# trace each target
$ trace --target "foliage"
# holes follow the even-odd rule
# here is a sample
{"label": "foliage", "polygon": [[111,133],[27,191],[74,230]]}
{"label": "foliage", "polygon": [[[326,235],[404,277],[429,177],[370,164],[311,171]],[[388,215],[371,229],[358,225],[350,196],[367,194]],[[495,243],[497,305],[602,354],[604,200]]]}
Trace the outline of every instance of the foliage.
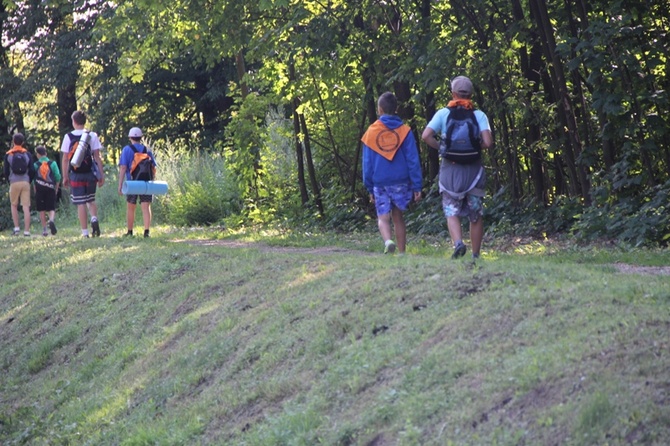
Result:
{"label": "foliage", "polygon": [[198,147],[185,147],[176,145],[154,146],[154,152],[158,165],[157,180],[166,181],[169,186],[169,193],[165,196],[156,196],[156,214],[167,222],[178,226],[207,225],[222,223],[225,218],[241,211],[241,197],[235,180],[222,157],[214,153],[210,153]]}
{"label": "foliage", "polygon": [[[488,186],[487,226],[496,232],[505,228],[522,233],[547,233],[572,230],[576,214],[581,218],[575,232],[588,237],[615,234],[634,244],[660,242],[666,235],[650,228],[664,222],[664,209],[639,208],[632,197],[645,196],[647,205],[664,206],[657,189],[670,179],[670,125],[664,111],[670,108],[668,65],[668,3],[664,0],[603,2],[513,1],[394,2],[265,0],[253,3],[236,0],[149,2],[3,2],[0,18],[4,36],[0,48],[0,117],[4,144],[14,130],[23,130],[34,140],[56,148],[74,108],[86,109],[114,164],[128,128],[138,124],[159,143],[193,145],[223,156],[238,188],[244,211],[239,218],[260,222],[313,219],[313,223],[346,229],[364,225],[370,208],[360,192],[360,135],[375,118],[374,100],[383,91],[391,90],[400,98],[399,114],[420,134],[428,119],[449,100],[449,80],[460,73],[473,78],[476,104],[489,115],[496,143],[484,156],[492,174]],[[427,200],[408,215],[412,227],[422,234],[444,233],[435,194],[426,190]],[[601,214],[619,212],[647,220],[639,229],[602,221]],[[433,180],[440,160],[422,146],[425,184]],[[188,194],[201,197],[206,189],[194,184]],[[599,235],[587,228],[592,217]]]}

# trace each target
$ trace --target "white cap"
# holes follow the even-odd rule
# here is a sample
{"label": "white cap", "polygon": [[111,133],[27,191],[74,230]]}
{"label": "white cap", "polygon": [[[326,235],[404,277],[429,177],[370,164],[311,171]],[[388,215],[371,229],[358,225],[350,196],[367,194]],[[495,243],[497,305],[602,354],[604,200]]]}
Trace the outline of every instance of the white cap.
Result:
{"label": "white cap", "polygon": [[130,129],[128,136],[130,138],[140,138],[143,136],[142,131],[141,129],[137,127],[134,127]]}

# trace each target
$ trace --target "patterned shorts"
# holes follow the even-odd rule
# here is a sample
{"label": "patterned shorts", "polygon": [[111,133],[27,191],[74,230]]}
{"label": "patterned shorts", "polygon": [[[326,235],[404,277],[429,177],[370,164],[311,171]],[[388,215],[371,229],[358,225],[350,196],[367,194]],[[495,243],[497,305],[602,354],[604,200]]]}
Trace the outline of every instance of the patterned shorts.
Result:
{"label": "patterned shorts", "polygon": [[132,204],[136,204],[137,202],[138,197],[141,204],[146,202],[151,203],[152,201],[152,195],[126,195],[126,199],[127,203]]}
{"label": "patterned shorts", "polygon": [[79,205],[94,202],[97,188],[97,180],[84,180],[70,181],[70,196],[72,204]]}
{"label": "patterned shorts", "polygon": [[413,195],[409,184],[402,184],[383,187],[374,187],[373,190],[377,215],[385,215],[390,213],[393,206],[404,212],[408,209],[409,203],[411,202]]}
{"label": "patterned shorts", "polygon": [[471,222],[476,222],[483,216],[483,197],[468,194],[462,199],[456,199],[446,192],[442,192],[442,204],[445,217],[451,217],[455,216],[462,217],[468,217]]}

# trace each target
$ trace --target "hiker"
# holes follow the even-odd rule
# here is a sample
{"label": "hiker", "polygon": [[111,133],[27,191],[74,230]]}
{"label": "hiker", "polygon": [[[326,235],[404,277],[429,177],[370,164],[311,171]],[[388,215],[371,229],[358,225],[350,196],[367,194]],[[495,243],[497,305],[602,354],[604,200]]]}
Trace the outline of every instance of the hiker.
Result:
{"label": "hiker", "polygon": [[[406,247],[406,228],[403,215],[413,198],[417,202],[421,199],[422,175],[418,151],[415,139],[409,126],[405,125],[396,113],[398,103],[394,94],[387,92],[379,96],[377,104],[379,119],[371,125],[361,139],[364,144],[362,162],[363,182],[370,195],[370,200],[375,204],[380,234],[384,242],[384,254],[393,253],[397,247],[399,253],[404,255]],[[391,220],[392,219],[396,242],[392,240]]]}
{"label": "hiker", "polygon": [[[483,200],[486,177],[481,158],[481,149],[492,147],[493,141],[487,116],[482,111],[475,109],[472,101],[473,85],[470,79],[464,76],[458,76],[451,81],[452,99],[446,107],[437,111],[422,133],[422,139],[429,146],[440,151],[442,156],[439,178],[439,188],[442,198],[442,205],[450,236],[454,246],[452,258],[458,258],[465,255],[467,248],[463,241],[460,217],[468,217],[470,224],[470,235],[473,259],[479,259],[483,236]],[[457,139],[446,135],[455,135],[457,130],[450,131],[460,122],[469,133],[468,137]],[[449,125],[450,114],[454,127]]]}
{"label": "hiker", "polygon": [[[71,117],[74,130],[64,136],[61,148],[62,155],[61,170],[63,178],[63,187],[69,187],[71,202],[77,206],[78,216],[83,237],[89,238],[89,232],[87,226],[87,210],[90,215],[92,237],[100,237],[100,231],[97,205],[95,199],[97,187],[102,187],[105,181],[103,167],[100,152],[102,147],[97,134],[84,129],[87,119],[85,114],[81,111],[75,111]],[[81,153],[80,160],[77,150],[81,147]],[[76,166],[71,165],[74,159]]]}
{"label": "hiker", "polygon": [[18,207],[21,204],[24,216],[24,236],[30,237],[30,183],[33,177],[32,158],[30,154],[24,147],[25,139],[23,133],[15,133],[12,139],[13,147],[6,154],[4,158],[3,169],[4,176],[8,179],[10,186],[9,190],[11,209],[11,213],[14,225],[13,233],[12,235],[16,236],[20,234]]}
{"label": "hiker", "polygon": [[[50,160],[47,156],[47,149],[43,146],[37,146],[35,150],[39,160],[33,165],[35,173],[34,184],[36,210],[38,211],[43,230],[42,235],[48,236],[47,226],[52,236],[57,233],[55,222],[56,199],[61,179],[61,175],[58,163],[54,160]],[[47,212],[49,217],[48,223],[46,217]]]}
{"label": "hiker", "polygon": [[[150,181],[154,180],[156,163],[152,151],[141,143],[143,135],[142,130],[136,126],[130,129],[128,136],[130,140],[130,144],[124,147],[121,154],[119,162],[119,178],[118,191],[119,195],[123,195],[122,189],[124,181]],[[150,228],[152,217],[151,204],[153,199],[153,195],[143,195],[129,194],[126,196],[127,208],[127,232],[125,236],[133,237],[133,232],[136,207],[139,198],[143,218],[144,232],[144,238],[150,237]]]}

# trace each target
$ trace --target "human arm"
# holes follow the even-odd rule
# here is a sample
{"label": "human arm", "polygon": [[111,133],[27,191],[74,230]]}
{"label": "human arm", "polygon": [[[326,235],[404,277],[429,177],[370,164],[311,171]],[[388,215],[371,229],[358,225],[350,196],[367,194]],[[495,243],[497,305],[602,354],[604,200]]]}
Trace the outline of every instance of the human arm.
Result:
{"label": "human arm", "polygon": [[69,187],[69,169],[68,171],[69,158],[68,153],[62,153],[61,167],[62,177],[62,181],[63,187]]}
{"label": "human arm", "polygon": [[493,145],[493,141],[492,134],[490,130],[485,130],[481,132],[481,144],[482,148],[489,148]]}
{"label": "human arm", "polygon": [[127,170],[127,166],[123,164],[122,163],[119,167],[119,174],[118,193],[119,195],[123,195],[122,190],[123,183],[125,179]]}
{"label": "human arm", "polygon": [[422,133],[421,137],[424,142],[430,147],[434,149],[439,150],[439,142],[436,136],[436,131],[429,127],[426,127]]}
{"label": "human arm", "polygon": [[104,185],[105,179],[103,168],[102,159],[100,154],[100,150],[93,150],[93,158],[98,168],[98,171],[100,176],[98,180],[98,186],[101,186],[100,187]]}

